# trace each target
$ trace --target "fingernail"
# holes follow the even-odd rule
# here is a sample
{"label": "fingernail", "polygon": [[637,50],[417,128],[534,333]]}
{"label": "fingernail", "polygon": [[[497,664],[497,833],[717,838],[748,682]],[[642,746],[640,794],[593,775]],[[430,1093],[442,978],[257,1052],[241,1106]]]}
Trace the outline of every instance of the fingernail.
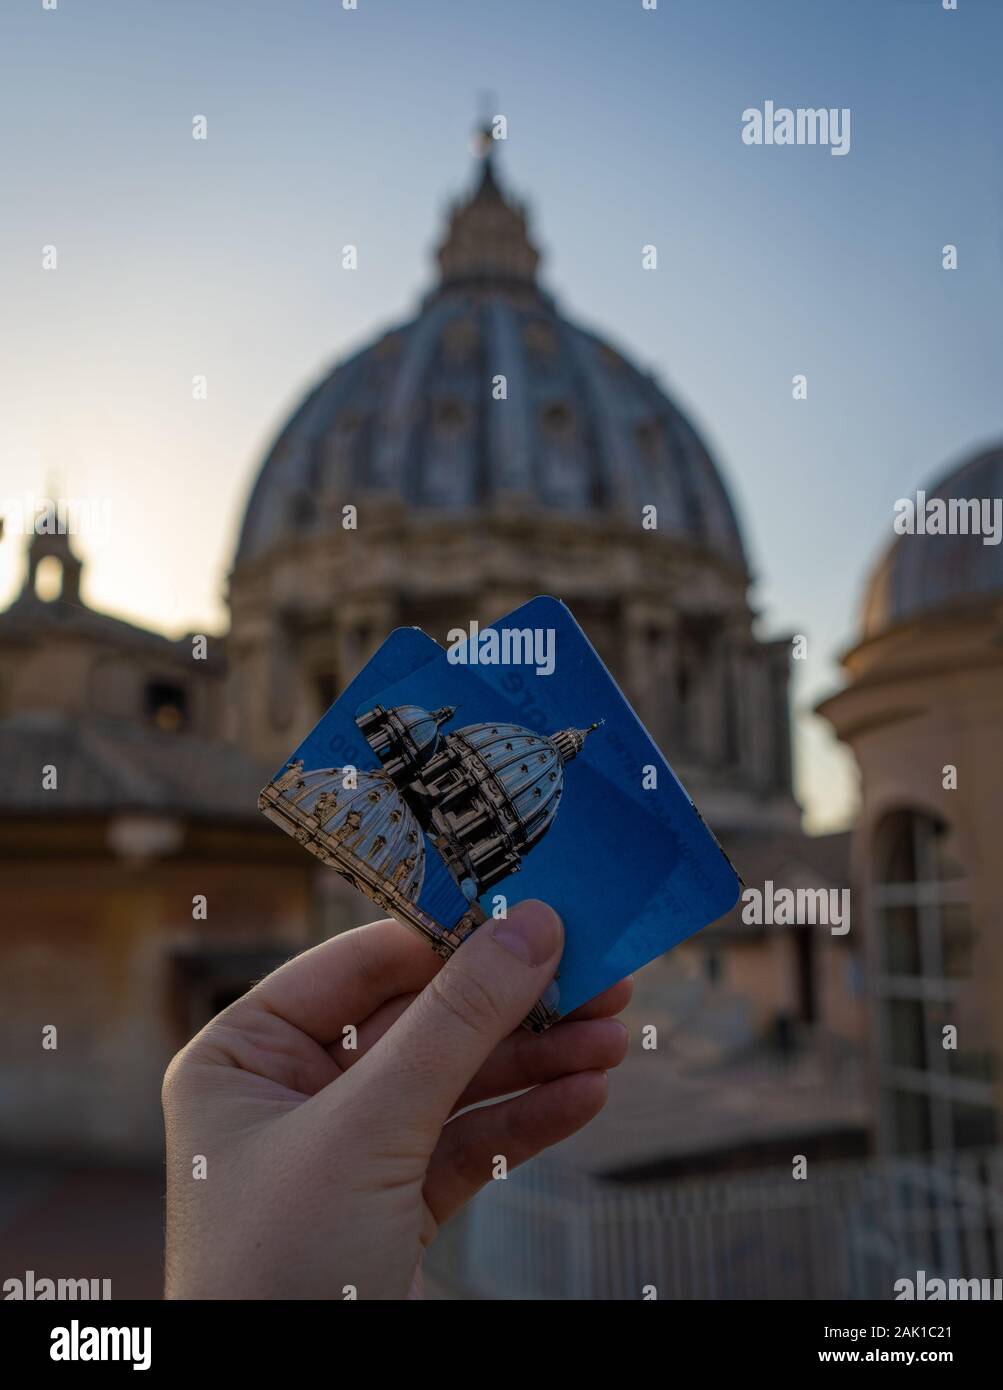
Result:
{"label": "fingernail", "polygon": [[562,923],[557,913],[546,904],[536,900],[529,900],[513,907],[507,917],[496,921],[491,928],[492,938],[506,950],[531,966],[539,966],[555,954],[560,944],[562,933]]}

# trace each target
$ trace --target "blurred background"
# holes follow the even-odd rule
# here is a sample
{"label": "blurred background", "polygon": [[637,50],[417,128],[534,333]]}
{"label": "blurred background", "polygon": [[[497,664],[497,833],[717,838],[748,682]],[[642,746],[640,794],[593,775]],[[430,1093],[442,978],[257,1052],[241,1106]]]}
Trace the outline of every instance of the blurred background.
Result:
{"label": "blurred background", "polygon": [[[631,1011],[632,1045],[603,1116],[572,1140],[483,1193],[432,1250],[429,1291],[439,1298],[745,1297],[890,1297],[898,1277],[1003,1274],[998,827],[1003,821],[1003,558],[981,535],[894,535],[897,498],[1001,499],[1000,154],[995,96],[1003,12],[974,0],[952,13],[933,3],[590,5],[383,5],[111,3],[2,16],[4,161],[12,212],[0,232],[0,287],[10,325],[0,364],[0,876],[0,1275],[110,1278],[115,1296],[159,1297],[162,1223],[160,1080],[168,1059],[215,1013],[294,952],[372,917],[370,905],[258,815],[256,793],[394,626],[419,625],[435,638],[549,592],[567,601],[751,888],[850,891],[851,927],[752,925],[735,913],[640,972]],[[851,110],[851,151],[743,145],[741,112],[764,103]]]}

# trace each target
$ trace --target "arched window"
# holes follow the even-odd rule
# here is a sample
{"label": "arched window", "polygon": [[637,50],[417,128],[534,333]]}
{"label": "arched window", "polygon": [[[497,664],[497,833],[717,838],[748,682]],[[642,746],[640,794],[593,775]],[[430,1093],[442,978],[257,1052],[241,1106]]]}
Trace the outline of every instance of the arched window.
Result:
{"label": "arched window", "polygon": [[57,600],[62,595],[64,575],[63,566],[59,558],[54,555],[45,555],[39,560],[35,569],[34,588],[36,596],[46,602]]}
{"label": "arched window", "polygon": [[871,894],[877,953],[876,997],[882,1092],[882,1122],[889,1145],[897,1152],[911,1153],[995,1142],[992,1051],[982,1045],[980,1024],[962,1004],[966,982],[973,974],[975,936],[969,908],[969,887],[954,831],[947,821],[914,808],[901,808],[886,815],[874,829]]}
{"label": "arched window", "polygon": [[155,679],[146,683],[144,690],[145,715],[162,732],[174,733],[183,730],[189,723],[188,693],[184,685],[175,681]]}

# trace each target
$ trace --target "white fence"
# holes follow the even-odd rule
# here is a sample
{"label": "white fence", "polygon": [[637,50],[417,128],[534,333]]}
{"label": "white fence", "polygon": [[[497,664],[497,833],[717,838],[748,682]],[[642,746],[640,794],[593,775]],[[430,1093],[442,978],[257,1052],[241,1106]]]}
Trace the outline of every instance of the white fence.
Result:
{"label": "white fence", "polygon": [[670,1184],[606,1184],[537,1163],[515,1171],[508,1179],[493,1181],[430,1251],[429,1273],[458,1298],[641,1299],[646,1286],[654,1286],[658,1299],[892,1299],[896,1280],[903,1277],[988,1278],[1003,1276],[1003,1149],[926,1158],[810,1165],[807,1178],[796,1181],[788,1170],[738,1174],[733,1178]]}

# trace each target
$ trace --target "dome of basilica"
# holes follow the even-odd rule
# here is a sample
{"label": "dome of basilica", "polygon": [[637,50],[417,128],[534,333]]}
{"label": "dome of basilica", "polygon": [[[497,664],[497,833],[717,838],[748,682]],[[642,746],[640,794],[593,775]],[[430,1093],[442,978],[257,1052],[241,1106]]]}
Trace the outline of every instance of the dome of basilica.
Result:
{"label": "dome of basilica", "polygon": [[[792,793],[788,697],[790,641],[756,635],[748,559],[728,491],[698,432],[653,378],[605,340],[565,318],[538,280],[538,260],[523,209],[499,185],[492,157],[486,154],[470,193],[451,209],[438,253],[439,276],[414,317],[347,359],[318,384],[284,425],[263,463],[249,501],[229,584],[228,681],[239,735],[273,766],[287,755],[295,730],[317,720],[393,628],[415,628],[440,643],[458,626],[493,621],[543,592],[564,600],[658,743],[719,822],[794,825],[798,812]],[[435,711],[403,710],[387,724],[378,710],[362,731],[394,780],[419,760],[425,776],[439,767],[446,737]],[[543,823],[556,786],[529,788],[531,819]],[[504,867],[489,856],[475,871],[487,879]]]}
{"label": "dome of basilica", "polygon": [[414,816],[398,796],[389,775],[382,771],[357,772],[355,787],[344,788],[344,769],[334,768],[304,771],[300,764],[294,764],[262,791],[258,807],[314,854],[329,862],[337,855],[347,855],[361,867],[368,866],[378,878],[392,884],[405,900],[415,902],[421,892],[425,869],[425,842]]}
{"label": "dome of basilica", "polygon": [[655,381],[601,339],[566,320],[536,282],[537,253],[529,240],[523,211],[501,192],[489,156],[471,198],[453,209],[447,236],[438,253],[440,279],[415,318],[391,330],[340,365],[313,389],[280,432],[262,467],[246,510],[236,564],[256,558],[294,535],[324,534],[344,502],[361,507],[375,495],[401,499],[411,513],[470,514],[506,505],[562,516],[621,517],[637,528],[644,505],[656,505],[660,532],[716,556],[734,570],[746,567],[741,536],[726,488],[699,435]]}
{"label": "dome of basilica", "polygon": [[[898,535],[882,556],[868,583],[862,613],[864,638],[869,638],[902,623],[1003,594],[1003,544],[985,542],[984,534],[961,533],[952,526],[953,533],[942,534],[936,531]],[[972,456],[925,493],[925,508],[941,502],[949,519],[951,503],[978,502],[981,519],[983,506],[1003,497],[1003,445]]]}
{"label": "dome of basilica", "polygon": [[484,772],[484,783],[498,792],[506,810],[516,816],[509,832],[517,835],[520,850],[528,848],[540,840],[553,821],[558,809],[563,790],[563,764],[559,748],[553,739],[515,725],[482,723],[464,727],[455,731],[452,738],[475,755]]}
{"label": "dome of basilica", "polygon": [[[428,832],[462,892],[471,900],[514,869],[554,823],[563,791],[563,768],[583,751],[586,739],[599,725],[582,729],[564,728],[548,736],[509,722],[475,723],[439,735],[457,711],[447,706],[430,714],[413,705],[389,708],[377,705],[355,718],[358,726],[420,825]],[[431,724],[430,739],[410,751],[402,745],[398,731],[403,727],[426,727]]]}
{"label": "dome of basilica", "polygon": [[430,712],[414,705],[402,704],[385,711],[380,705],[356,722],[384,766],[392,776],[405,769],[410,776],[422,766],[438,747],[440,725],[451,719],[455,711],[449,706]]}

